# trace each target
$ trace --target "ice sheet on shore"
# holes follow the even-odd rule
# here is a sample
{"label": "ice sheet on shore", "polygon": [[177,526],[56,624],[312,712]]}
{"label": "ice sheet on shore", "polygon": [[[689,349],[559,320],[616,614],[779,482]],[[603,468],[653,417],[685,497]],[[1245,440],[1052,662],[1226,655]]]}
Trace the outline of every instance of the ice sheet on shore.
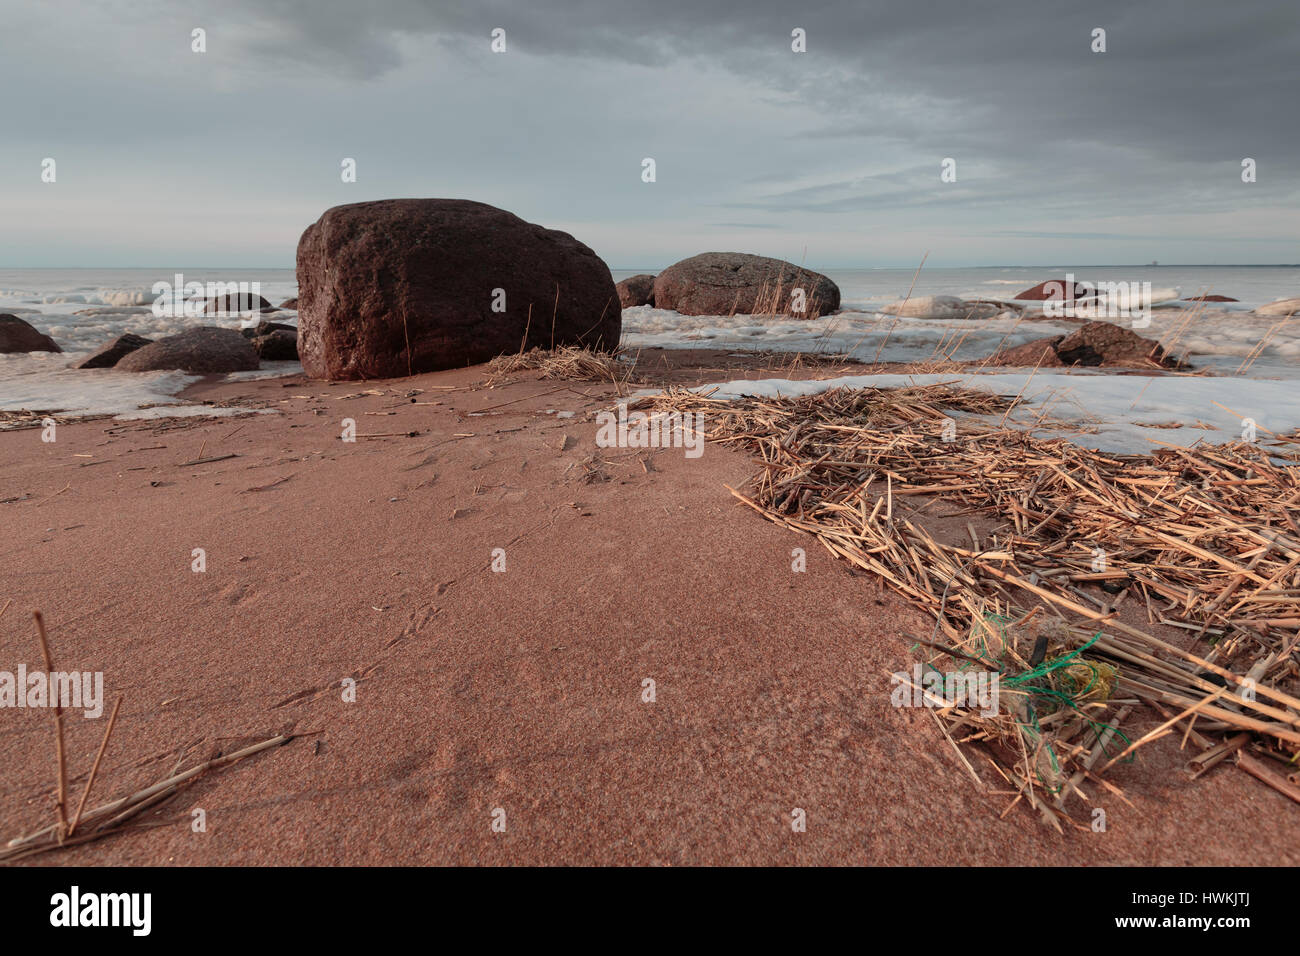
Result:
{"label": "ice sheet on shore", "polygon": [[20,373],[5,378],[3,391],[0,395],[0,411],[46,411],[68,416],[133,413],[145,405],[181,405],[176,394],[200,377],[177,371],[127,373],[106,369],[81,370],[67,366],[67,356],[43,352],[50,357],[45,362],[26,356]]}
{"label": "ice sheet on shore", "polygon": [[[1035,374],[1030,371],[919,375],[880,374],[800,381],[785,379],[739,380],[701,386],[693,390],[720,399],[816,395],[835,387],[864,388],[893,388],[916,384],[952,383],[963,387],[982,388],[1011,398],[1020,393],[1024,405],[1012,419],[1021,425],[1033,424],[1039,415],[1076,424],[1096,426],[1095,434],[1036,427],[1037,435],[1061,435],[1081,445],[1114,453],[1149,454],[1162,443],[1189,445],[1198,439],[1215,444],[1243,438],[1242,416],[1254,419],[1260,440],[1269,438],[1269,431],[1284,434],[1300,425],[1300,410],[1294,382],[1225,377],[1120,375],[1079,371],[1060,372],[1040,370]],[[1151,427],[1179,423],[1181,428]]]}
{"label": "ice sheet on shore", "polygon": [[[672,311],[645,306],[623,310],[623,344],[628,347],[717,348],[848,354],[863,361],[912,362],[932,360],[948,354],[957,361],[973,361],[1038,338],[1068,334],[1078,324],[1059,320],[1029,320],[1011,316],[988,319],[924,319],[873,312],[844,312],[812,321],[740,315],[729,317],[685,316]],[[1265,337],[1269,340],[1251,368],[1252,375],[1300,379],[1300,320],[1278,326],[1279,319],[1220,309],[1203,309],[1190,316],[1181,309],[1152,309],[1148,326],[1133,329],[1141,335],[1158,341],[1180,358],[1185,352],[1195,365],[1230,374],[1235,372]],[[1106,320],[1131,328],[1129,319]]]}
{"label": "ice sheet on shore", "polygon": [[[169,417],[213,416],[218,417],[246,413],[254,410],[240,407],[220,407],[186,402],[176,396],[186,387],[202,377],[179,371],[121,372],[110,369],[79,370],[68,365],[69,356],[52,353],[34,353],[30,356],[0,356],[0,360],[11,358],[22,360],[20,373],[5,376],[0,394],[0,411],[26,411],[55,413],[64,418],[97,415],[112,415],[123,420]],[[301,367],[295,362],[268,363],[265,377],[290,374]],[[73,357],[77,362],[86,355],[79,354]]]}

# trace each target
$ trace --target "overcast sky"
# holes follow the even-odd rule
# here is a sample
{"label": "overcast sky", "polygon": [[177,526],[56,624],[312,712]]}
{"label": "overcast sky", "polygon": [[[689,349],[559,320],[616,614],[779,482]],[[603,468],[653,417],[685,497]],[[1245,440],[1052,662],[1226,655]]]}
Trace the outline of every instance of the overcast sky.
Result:
{"label": "overcast sky", "polygon": [[[704,250],[752,251],[828,268],[914,266],[928,250],[928,267],[1005,264],[1300,263],[1300,9],[1295,2],[1117,2],[811,2],[672,0],[490,0],[214,0],[210,2],[0,0],[0,266],[292,266],[298,235],[330,205],[388,197],[457,197],[484,201],[579,237],[615,268],[656,268]],[[955,159],[957,182],[940,182],[943,159]],[[193,29],[205,29],[207,53],[191,52]],[[807,53],[791,51],[793,29],[806,30]],[[506,53],[491,52],[492,29],[505,30]],[[357,162],[357,182],[342,183],[340,163]],[[1257,162],[1257,182],[1243,184],[1241,162]],[[1094,28],[1106,30],[1106,53],[1092,53]],[[56,160],[56,183],[40,181],[46,157]],[[657,182],[641,181],[645,157],[655,159]]]}

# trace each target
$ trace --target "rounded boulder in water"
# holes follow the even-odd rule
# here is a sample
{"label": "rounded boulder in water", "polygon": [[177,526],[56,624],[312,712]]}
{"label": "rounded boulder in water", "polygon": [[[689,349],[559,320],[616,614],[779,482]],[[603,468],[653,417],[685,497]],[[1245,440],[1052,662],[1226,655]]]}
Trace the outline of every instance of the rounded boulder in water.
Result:
{"label": "rounded boulder in water", "polygon": [[622,308],[629,308],[654,304],[654,289],[655,275],[641,274],[619,281],[616,286]]}
{"label": "rounded boulder in water", "polygon": [[115,367],[124,357],[137,350],[152,343],[153,340],[130,333],[126,333],[102,347],[93,355],[76,367],[82,369],[105,368]]}
{"label": "rounded boulder in water", "polygon": [[40,351],[59,353],[63,351],[53,339],[16,315],[5,313],[0,315],[0,353],[24,353]]}
{"label": "rounded boulder in water", "polygon": [[256,370],[260,367],[259,357],[251,342],[236,330],[213,327],[198,327],[157,341],[133,351],[118,362],[115,368],[124,371],[180,370],[197,374],[220,373]]}
{"label": "rounded boulder in water", "polygon": [[1095,290],[1091,290],[1085,285],[1076,282],[1072,284],[1066,279],[1052,279],[1043,282],[1019,293],[1013,298],[1024,301],[1044,301],[1048,300],[1063,301],[1073,301],[1090,297],[1095,295]]}
{"label": "rounded boulder in water", "polygon": [[[774,314],[813,318],[836,311],[840,305],[840,291],[837,285],[825,276],[785,261],[751,254],[728,252],[708,252],[677,262],[659,274],[654,282],[654,303],[657,308],[670,309],[686,315]],[[795,299],[795,289],[803,290],[803,309]]]}
{"label": "rounded boulder in water", "polygon": [[275,307],[262,296],[249,293],[242,293],[239,292],[216,297],[207,301],[204,308],[204,312],[210,314],[246,313],[252,311],[274,311]]}
{"label": "rounded boulder in water", "polygon": [[297,338],[297,330],[281,327],[271,330],[265,334],[256,336],[251,339],[252,344],[261,359],[268,361],[290,361],[298,359]]}

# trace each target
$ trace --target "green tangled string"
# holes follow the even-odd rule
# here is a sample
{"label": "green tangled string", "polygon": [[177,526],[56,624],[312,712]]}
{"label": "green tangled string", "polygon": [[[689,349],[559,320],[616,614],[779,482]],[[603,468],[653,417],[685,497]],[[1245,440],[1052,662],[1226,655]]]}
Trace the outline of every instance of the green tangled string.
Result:
{"label": "green tangled string", "polygon": [[[987,663],[996,664],[1001,684],[1023,692],[1029,697],[1028,707],[1029,723],[1021,725],[1036,744],[1042,738],[1042,732],[1034,704],[1035,699],[1045,698],[1056,703],[1053,712],[1063,707],[1068,708],[1083,718],[1094,735],[1094,740],[1101,745],[1105,754],[1109,755],[1112,741],[1105,737],[1107,732],[1123,741],[1126,746],[1131,743],[1130,739],[1115,726],[1088,717],[1075,703],[1076,698],[1086,697],[1100,678],[1100,669],[1088,660],[1076,660],[1101,637],[1100,631],[1077,649],[1018,674],[1005,676],[1005,664],[992,660],[984,631],[981,627],[979,638],[982,650],[978,656]],[[1050,676],[1077,661],[1089,667],[1091,677],[1087,685],[1075,695],[1066,694],[1051,686]],[[1000,635],[1005,638],[1005,628],[1012,620],[1002,615],[984,614],[984,625],[996,627]],[[1054,773],[1059,774],[1061,768],[1055,752],[1049,747],[1047,751]],[[1049,786],[1041,773],[1037,773],[1039,781],[1048,792],[1057,793],[1062,788]],[[963,661],[958,666],[960,671],[970,669],[974,664]],[[1131,762],[1135,755],[1129,755],[1124,762]]]}

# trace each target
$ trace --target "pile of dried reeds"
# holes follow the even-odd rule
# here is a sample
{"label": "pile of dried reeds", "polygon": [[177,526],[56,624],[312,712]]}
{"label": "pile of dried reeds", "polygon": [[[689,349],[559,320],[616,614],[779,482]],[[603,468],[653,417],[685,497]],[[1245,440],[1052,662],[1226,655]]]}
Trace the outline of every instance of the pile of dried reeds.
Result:
{"label": "pile of dried reeds", "polygon": [[0,410],[0,431],[45,427],[49,420],[57,424],[64,424],[74,421],[88,421],[113,417],[109,414],[103,414],[80,416],[68,416],[59,412],[23,409],[10,411]]}
{"label": "pile of dried reeds", "polygon": [[595,352],[587,348],[561,346],[553,349],[534,348],[528,351],[499,356],[488,362],[488,370],[494,376],[503,376],[526,370],[538,370],[545,379],[625,382],[631,372],[631,366],[620,361],[623,351],[607,352]]}
{"label": "pile of dried reeds", "polygon": [[[831,552],[878,575],[935,619],[934,633],[917,642],[934,670],[988,670],[999,674],[1002,702],[995,716],[959,705],[934,710],[973,778],[986,786],[958,744],[977,744],[1008,789],[1059,829],[1072,794],[1087,802],[1086,782],[1120,793],[1101,773],[1113,763],[1184,722],[1183,739],[1202,750],[1190,763],[1199,773],[1235,752],[1246,770],[1300,800],[1300,679],[1300,444],[1293,440],[1164,449],[1150,456],[1109,455],[1005,425],[1013,402],[988,393],[939,384],[895,389],[838,390],[802,398],[723,401],[680,390],[636,400],[630,407],[703,412],[710,440],[742,444],[762,459],[762,468],[740,499],[771,520],[814,535]],[[968,521],[958,542],[940,540],[918,519],[916,506],[936,499],[994,524],[982,538]],[[1140,739],[1130,740],[1120,725],[1144,702],[1168,720]]]}

